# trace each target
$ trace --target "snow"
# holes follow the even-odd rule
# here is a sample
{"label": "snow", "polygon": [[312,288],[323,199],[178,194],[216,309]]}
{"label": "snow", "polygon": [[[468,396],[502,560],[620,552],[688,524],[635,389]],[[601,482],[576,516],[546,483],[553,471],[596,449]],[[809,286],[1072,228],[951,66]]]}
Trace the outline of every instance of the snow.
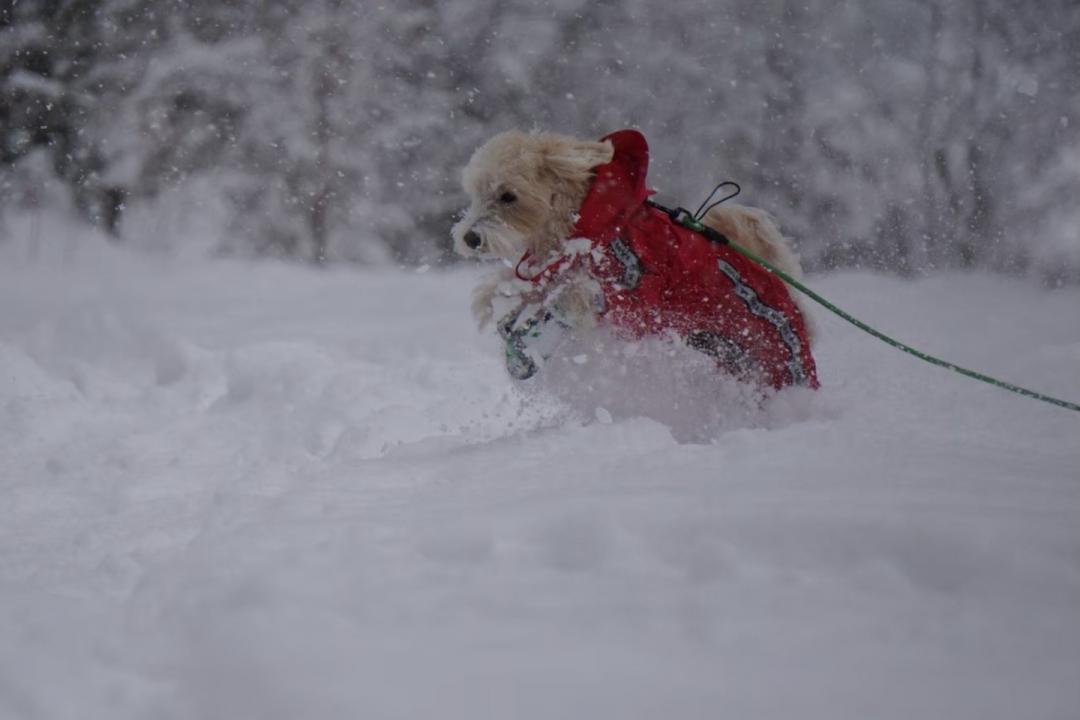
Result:
{"label": "snow", "polygon": [[[641,406],[582,391],[575,408],[562,387],[519,390],[506,376],[496,341],[473,330],[467,309],[476,271],[313,271],[278,265],[200,264],[71,250],[62,257],[30,259],[8,246],[0,258],[0,635],[0,718],[807,718],[1074,718],[1080,694],[1080,417],[919,363],[824,315],[818,316],[820,393],[780,395],[763,409],[732,399],[731,421],[695,443],[679,442],[640,376],[612,386]],[[850,271],[809,279],[812,286],[858,316],[929,352],[1071,400],[1080,399],[1080,290],[1046,290],[999,276],[949,274],[911,282]],[[565,367],[615,368],[578,346]]]}

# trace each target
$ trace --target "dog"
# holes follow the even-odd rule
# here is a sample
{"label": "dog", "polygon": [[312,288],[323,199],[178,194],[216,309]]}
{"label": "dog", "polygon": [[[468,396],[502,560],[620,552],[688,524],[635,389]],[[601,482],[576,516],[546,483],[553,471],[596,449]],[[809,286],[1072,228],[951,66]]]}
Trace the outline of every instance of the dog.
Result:
{"label": "dog", "polygon": [[[495,136],[476,151],[463,170],[462,182],[471,204],[451,230],[455,251],[462,256],[501,260],[500,267],[481,282],[473,293],[472,311],[481,329],[493,319],[500,303],[544,307],[544,319],[554,318],[561,327],[583,332],[608,318],[653,334],[671,328],[689,344],[716,355],[736,375],[747,369],[733,353],[760,365],[764,356],[731,346],[731,328],[723,328],[722,347],[715,347],[715,332],[703,332],[685,318],[711,309],[690,309],[698,295],[676,307],[672,298],[688,283],[682,275],[652,294],[649,308],[634,298],[647,297],[648,281],[638,293],[627,292],[626,285],[641,282],[643,272],[655,287],[655,274],[673,265],[670,251],[647,248],[651,236],[665,235],[664,246],[684,245],[704,258],[708,242],[662,225],[661,212],[647,205],[644,180],[649,148],[640,133],[625,129],[596,142],[553,133],[509,131]],[[711,285],[754,296],[734,303],[746,317],[769,330],[769,321],[783,337],[775,352],[789,355],[786,365],[809,365],[787,375],[775,374],[770,385],[817,384],[809,348],[810,331],[803,311],[776,277],[732,254],[716,266],[676,256],[684,276],[691,265]],[[701,223],[793,276],[801,276],[800,261],[769,214],[760,209],[728,203],[711,208]],[[517,317],[512,312],[499,327],[508,340]],[[786,312],[779,313],[761,300],[765,295]],[[605,252],[619,260],[604,261]],[[627,213],[608,212],[614,206]],[[613,238],[613,231],[630,239]]]}

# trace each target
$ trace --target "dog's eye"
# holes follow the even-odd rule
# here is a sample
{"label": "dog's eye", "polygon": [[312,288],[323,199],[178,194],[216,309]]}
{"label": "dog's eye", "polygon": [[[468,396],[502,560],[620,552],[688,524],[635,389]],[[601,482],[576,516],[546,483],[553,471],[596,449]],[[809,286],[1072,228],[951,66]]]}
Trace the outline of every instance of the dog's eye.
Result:
{"label": "dog's eye", "polygon": [[517,201],[517,196],[513,192],[509,191],[504,191],[499,197],[499,202],[503,204],[511,204]]}

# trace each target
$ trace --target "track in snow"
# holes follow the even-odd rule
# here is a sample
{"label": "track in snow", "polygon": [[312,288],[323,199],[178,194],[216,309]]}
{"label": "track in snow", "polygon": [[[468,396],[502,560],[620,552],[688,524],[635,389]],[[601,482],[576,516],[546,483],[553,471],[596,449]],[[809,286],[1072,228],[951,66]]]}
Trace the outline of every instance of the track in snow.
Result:
{"label": "track in snow", "polygon": [[[473,272],[311,272],[276,266],[174,265],[116,257],[85,257],[62,265],[7,258],[0,272],[0,642],[0,718],[659,718],[1072,718],[1080,702],[1080,417],[919,364],[827,317],[819,317],[820,394],[783,396],[764,410],[737,404],[694,445],[678,442],[667,424],[636,415],[634,403],[583,392],[568,410],[566,377],[555,393],[516,390],[502,371],[497,344],[473,331],[466,311]],[[856,314],[929,352],[1073,400],[1080,398],[1080,291],[1049,292],[997,276],[951,275],[911,282],[853,273],[811,279],[812,285]],[[663,419],[662,394],[637,375],[626,389]]]}

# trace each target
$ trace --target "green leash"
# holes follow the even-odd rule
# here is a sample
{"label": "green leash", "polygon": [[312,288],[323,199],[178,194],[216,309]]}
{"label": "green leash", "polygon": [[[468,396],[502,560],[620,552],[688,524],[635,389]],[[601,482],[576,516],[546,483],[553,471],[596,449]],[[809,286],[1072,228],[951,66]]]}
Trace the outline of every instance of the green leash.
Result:
{"label": "green leash", "polygon": [[920,351],[886,335],[856,318],[821,296],[773,264],[731,241],[705,225],[680,207],[681,213],[677,211],[672,216],[675,221],[689,229],[704,235],[711,240],[723,242],[733,250],[764,267],[787,283],[830,311],[865,332],[900,350],[929,363],[1017,394],[1052,404],[1067,409],[1080,412],[1080,404],[1074,403],[1030,390],[954,364]]}

